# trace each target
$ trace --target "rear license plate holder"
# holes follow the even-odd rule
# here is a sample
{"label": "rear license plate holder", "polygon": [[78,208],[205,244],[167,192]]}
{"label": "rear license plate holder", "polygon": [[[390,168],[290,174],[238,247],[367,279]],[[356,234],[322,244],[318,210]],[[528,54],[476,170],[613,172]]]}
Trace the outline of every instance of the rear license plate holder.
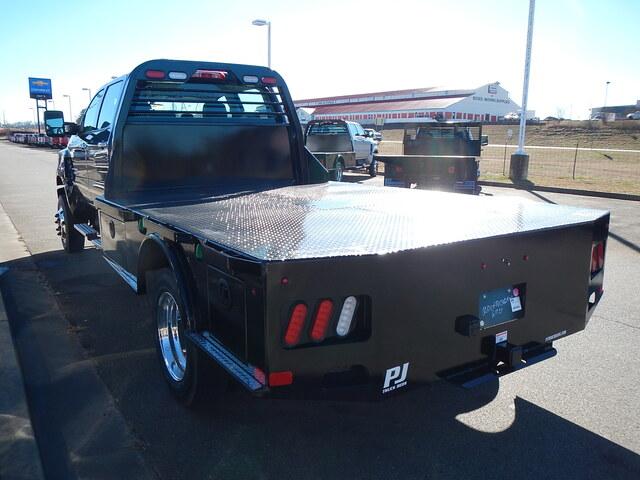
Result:
{"label": "rear license plate holder", "polygon": [[491,290],[480,294],[479,299],[478,317],[480,321],[480,328],[485,329],[511,322],[524,317],[526,298],[526,284],[522,283]]}

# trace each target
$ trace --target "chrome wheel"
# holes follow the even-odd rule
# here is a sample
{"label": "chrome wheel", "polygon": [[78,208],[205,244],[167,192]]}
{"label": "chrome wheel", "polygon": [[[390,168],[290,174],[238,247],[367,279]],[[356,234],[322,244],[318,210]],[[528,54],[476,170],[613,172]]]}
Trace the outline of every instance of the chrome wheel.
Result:
{"label": "chrome wheel", "polygon": [[343,176],[343,167],[342,162],[338,161],[335,167],[335,181],[340,182],[342,182]]}
{"label": "chrome wheel", "polygon": [[161,352],[166,369],[172,379],[179,382],[184,378],[187,362],[187,352],[181,338],[182,333],[181,316],[180,310],[178,304],[173,296],[169,292],[165,291],[158,297],[157,306],[157,323],[158,339]]}
{"label": "chrome wheel", "polygon": [[56,224],[57,235],[61,237],[61,241],[64,248],[66,248],[67,242],[67,233],[64,213],[64,209],[60,206],[55,216],[56,220],[55,222]]}

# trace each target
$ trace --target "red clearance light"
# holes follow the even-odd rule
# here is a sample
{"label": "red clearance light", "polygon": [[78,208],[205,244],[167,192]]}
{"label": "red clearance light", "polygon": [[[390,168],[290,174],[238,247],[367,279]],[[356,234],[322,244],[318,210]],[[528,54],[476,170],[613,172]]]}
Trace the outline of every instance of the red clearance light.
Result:
{"label": "red clearance light", "polygon": [[283,371],[281,372],[273,372],[269,374],[269,386],[273,387],[289,385],[293,384],[293,375],[291,371]]}
{"label": "red clearance light", "polygon": [[326,333],[333,311],[333,304],[331,300],[326,299],[321,301],[318,307],[312,329],[311,334],[312,339],[317,342],[322,341],[325,337]]}
{"label": "red clearance light", "polygon": [[144,73],[147,78],[156,79],[162,79],[166,76],[164,71],[156,70],[148,70]]}
{"label": "red clearance light", "polygon": [[264,371],[257,367],[255,367],[254,370],[254,378],[259,382],[264,385],[266,384],[266,376],[264,372]]}
{"label": "red clearance light", "polygon": [[291,314],[288,326],[285,335],[285,343],[289,346],[294,346],[299,343],[301,334],[303,329],[307,314],[307,307],[305,304],[299,303],[294,308]]}
{"label": "red clearance light", "polygon": [[224,71],[212,70],[203,70],[199,69],[190,77],[193,79],[212,80],[216,80],[223,81],[227,79],[228,72]]}
{"label": "red clearance light", "polygon": [[261,80],[263,84],[270,85],[276,85],[277,81],[278,80],[274,77],[262,77]]}
{"label": "red clearance light", "polygon": [[452,166],[448,167],[448,173],[451,174],[455,174],[455,166]]}

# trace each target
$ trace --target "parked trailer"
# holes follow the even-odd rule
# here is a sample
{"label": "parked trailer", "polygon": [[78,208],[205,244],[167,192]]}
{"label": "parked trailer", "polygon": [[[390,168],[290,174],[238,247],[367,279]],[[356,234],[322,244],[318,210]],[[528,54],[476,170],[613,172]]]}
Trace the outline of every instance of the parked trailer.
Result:
{"label": "parked trailer", "polygon": [[[91,131],[89,120],[65,128],[73,135],[60,155],[55,182],[58,189],[57,229],[66,252],[78,252],[88,240],[102,250],[105,260],[137,294],[148,294],[160,369],[174,395],[189,404],[208,382],[222,390],[225,373],[255,395],[352,386],[382,396],[445,378],[469,385],[523,368],[554,355],[553,341],[584,330],[602,296],[609,213],[519,200],[327,182],[328,173],[306,149],[294,106],[282,77],[265,67],[189,61],[152,60],[102,87],[92,102],[98,111],[103,98],[118,106],[97,123],[108,127]],[[63,123],[62,112],[45,112],[46,128]],[[213,377],[206,377],[211,362],[219,367]]]}

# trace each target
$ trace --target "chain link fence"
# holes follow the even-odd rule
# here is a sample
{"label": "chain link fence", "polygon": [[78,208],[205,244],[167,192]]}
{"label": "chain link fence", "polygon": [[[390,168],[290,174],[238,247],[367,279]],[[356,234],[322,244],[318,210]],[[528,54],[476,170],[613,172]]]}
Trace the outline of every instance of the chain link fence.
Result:
{"label": "chain link fence", "polygon": [[[550,186],[569,187],[611,192],[640,194],[640,150],[633,150],[581,147],[578,141],[574,147],[525,146],[525,150],[529,156],[529,180],[535,184]],[[484,146],[480,160],[481,180],[508,181],[510,156],[517,150],[515,145],[493,145]]]}

